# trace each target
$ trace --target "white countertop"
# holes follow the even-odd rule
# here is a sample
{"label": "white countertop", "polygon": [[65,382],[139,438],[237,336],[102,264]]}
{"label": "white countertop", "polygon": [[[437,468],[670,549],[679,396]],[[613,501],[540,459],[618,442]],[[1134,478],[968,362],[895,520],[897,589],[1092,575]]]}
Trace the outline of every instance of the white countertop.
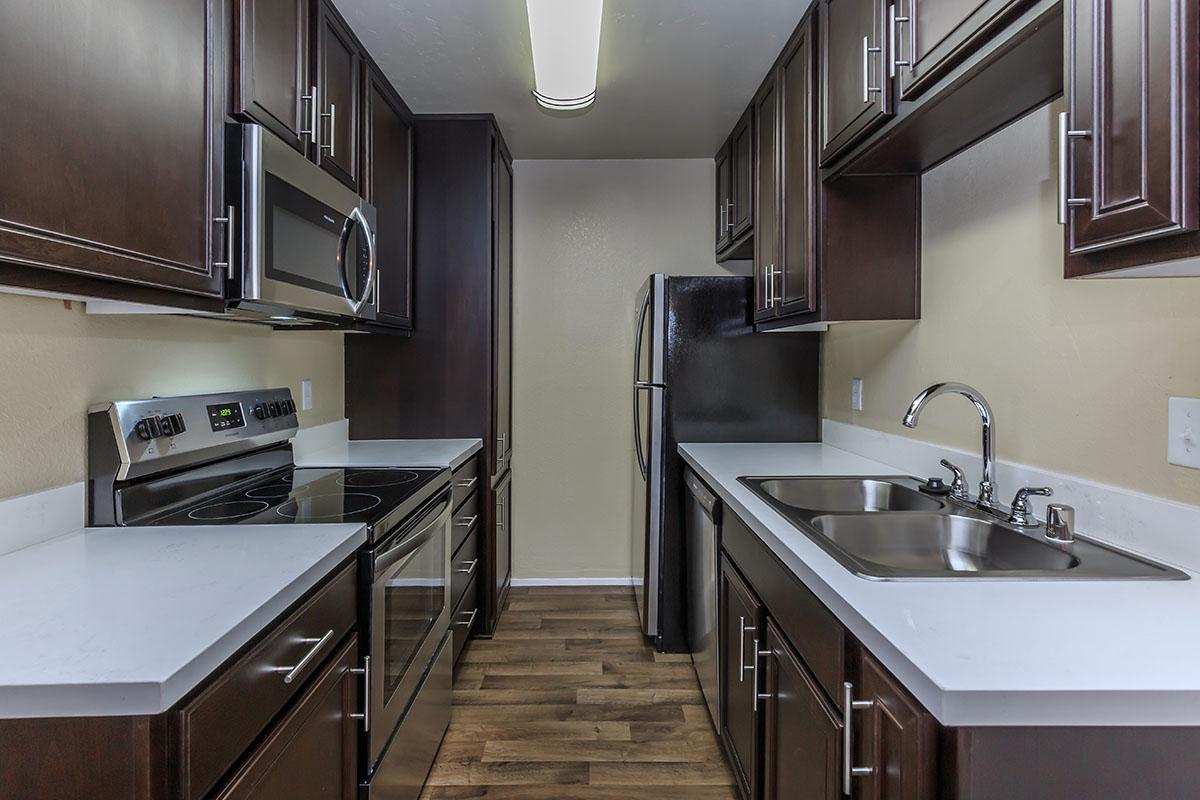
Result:
{"label": "white countertop", "polygon": [[295,459],[298,466],[363,467],[442,467],[457,468],[482,449],[482,439],[437,439],[397,440],[362,440],[342,441],[316,449],[297,451]]}
{"label": "white countertop", "polygon": [[856,577],[736,479],[745,475],[897,475],[904,471],[820,443],[814,444],[682,444],[678,450],[724,501],[943,725],[1200,725],[1200,578],[1186,581],[1032,581],[957,579],[878,581]]}
{"label": "white countertop", "polygon": [[86,529],[0,556],[0,718],[65,716],[152,715],[168,709],[365,542],[365,528],[352,524],[215,526]]}

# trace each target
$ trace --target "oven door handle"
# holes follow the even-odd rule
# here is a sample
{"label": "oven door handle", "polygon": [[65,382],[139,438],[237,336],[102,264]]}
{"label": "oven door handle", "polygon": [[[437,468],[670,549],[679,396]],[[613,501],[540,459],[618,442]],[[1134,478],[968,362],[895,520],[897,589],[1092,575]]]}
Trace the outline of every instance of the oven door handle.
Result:
{"label": "oven door handle", "polygon": [[450,518],[451,502],[450,497],[444,497],[436,512],[430,512],[435,518],[411,535],[402,537],[398,543],[376,554],[374,561],[374,576],[376,580],[386,571],[429,541],[435,534],[438,529],[448,523]]}
{"label": "oven door handle", "polygon": [[[374,238],[373,233],[365,216],[359,208],[354,207],[347,218],[340,235],[338,249],[339,276],[343,292],[355,316],[360,316],[363,308],[371,298],[371,293],[376,279],[377,269]],[[348,277],[348,250],[350,233],[354,227],[358,227],[366,241],[368,252],[368,270],[367,279],[360,296],[355,298],[350,287]],[[356,270],[358,263],[356,251],[353,263]]]}

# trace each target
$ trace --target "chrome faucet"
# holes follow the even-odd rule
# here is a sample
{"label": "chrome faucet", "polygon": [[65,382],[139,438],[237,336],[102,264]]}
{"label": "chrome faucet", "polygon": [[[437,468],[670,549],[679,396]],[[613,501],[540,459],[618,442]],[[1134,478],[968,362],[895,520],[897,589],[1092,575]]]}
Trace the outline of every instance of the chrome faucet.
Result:
{"label": "chrome faucet", "polygon": [[999,508],[994,498],[995,494],[994,474],[995,470],[994,455],[994,444],[995,428],[993,412],[988,402],[979,391],[965,384],[950,382],[933,384],[920,392],[914,399],[904,416],[903,423],[907,428],[916,428],[919,416],[927,403],[934,398],[943,394],[959,394],[968,399],[974,406],[980,415],[982,424],[982,448],[983,470],[976,504],[982,509],[994,512]]}

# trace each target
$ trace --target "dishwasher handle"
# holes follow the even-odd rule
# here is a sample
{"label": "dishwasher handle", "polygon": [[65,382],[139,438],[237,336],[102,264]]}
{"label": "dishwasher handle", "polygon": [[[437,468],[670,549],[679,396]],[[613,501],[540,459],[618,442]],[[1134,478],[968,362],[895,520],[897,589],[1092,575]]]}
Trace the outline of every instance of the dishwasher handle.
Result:
{"label": "dishwasher handle", "polygon": [[720,508],[720,501],[707,487],[695,472],[689,469],[685,474],[685,483],[690,494],[703,508],[707,517],[715,524],[719,522]]}

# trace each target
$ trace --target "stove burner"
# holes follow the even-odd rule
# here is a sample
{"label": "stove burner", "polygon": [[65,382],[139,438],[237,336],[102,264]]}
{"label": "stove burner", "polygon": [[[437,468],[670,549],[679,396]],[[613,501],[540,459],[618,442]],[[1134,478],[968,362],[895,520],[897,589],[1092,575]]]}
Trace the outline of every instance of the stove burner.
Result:
{"label": "stove burner", "polygon": [[238,501],[220,502],[207,505],[194,509],[188,513],[188,518],[199,521],[221,521],[246,517],[266,510],[270,504],[264,501],[252,500],[240,500]]}
{"label": "stove burner", "polygon": [[414,481],[419,477],[416,473],[404,470],[395,470],[382,469],[362,472],[347,472],[337,479],[337,483],[347,487],[370,488],[400,485]]}
{"label": "stove burner", "polygon": [[276,513],[283,517],[303,522],[321,520],[340,519],[369,510],[382,502],[380,498],[372,494],[358,493],[316,495],[290,499],[276,508]]}
{"label": "stove burner", "polygon": [[278,484],[271,484],[252,488],[245,492],[246,497],[252,498],[275,499],[286,498],[291,494],[292,489],[290,478],[285,481]]}

